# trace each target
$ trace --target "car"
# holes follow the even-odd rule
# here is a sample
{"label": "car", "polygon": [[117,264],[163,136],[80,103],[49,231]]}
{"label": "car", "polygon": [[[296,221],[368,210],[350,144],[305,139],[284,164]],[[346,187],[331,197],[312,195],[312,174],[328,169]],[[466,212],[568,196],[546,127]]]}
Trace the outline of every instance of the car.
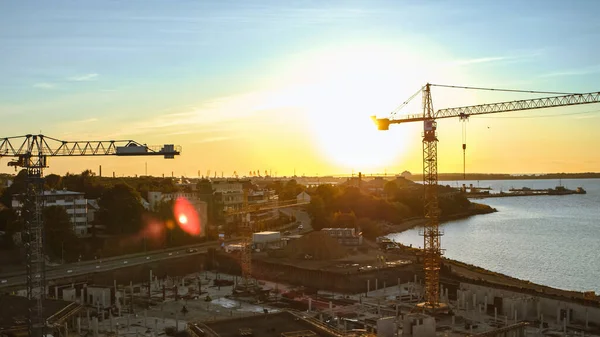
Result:
{"label": "car", "polygon": [[72,270],[68,269],[70,270],[67,270],[67,273],[72,273]]}
{"label": "car", "polygon": [[150,256],[148,256],[147,255],[146,260],[149,260],[150,258]]}
{"label": "car", "polygon": [[7,280],[1,280],[0,283],[3,284],[7,283]]}
{"label": "car", "polygon": [[123,261],[124,264],[127,264],[129,262],[127,261]]}
{"label": "car", "polygon": [[98,265],[94,268],[99,269],[101,267]]}
{"label": "car", "polygon": [[291,235],[291,232],[290,231],[286,231],[282,234],[287,235]]}
{"label": "car", "polygon": [[172,253],[167,254],[170,256],[172,256]]}
{"label": "car", "polygon": [[193,253],[198,252],[198,250],[194,248],[189,248],[185,251],[188,253]]}

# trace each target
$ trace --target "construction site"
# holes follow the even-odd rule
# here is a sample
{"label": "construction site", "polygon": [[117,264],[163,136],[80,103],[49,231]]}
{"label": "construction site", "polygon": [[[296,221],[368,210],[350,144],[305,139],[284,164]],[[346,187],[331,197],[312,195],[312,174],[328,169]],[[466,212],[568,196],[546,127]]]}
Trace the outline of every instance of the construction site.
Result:
{"label": "construction site", "polygon": [[[183,254],[172,259],[122,267],[111,271],[92,273],[45,282],[42,229],[37,200],[42,169],[46,167],[46,156],[63,152],[36,151],[36,146],[30,146],[28,151],[14,153],[18,160],[11,165],[27,168],[31,181],[28,197],[28,273],[26,289],[11,289],[17,294],[1,301],[3,305],[17,296],[25,301],[6,313],[9,322],[0,327],[1,336],[74,335],[108,336],[129,335],[160,336],[274,336],[291,337],[376,335],[384,337],[401,336],[427,337],[440,336],[600,336],[600,301],[596,294],[558,290],[514,279],[443,258],[440,242],[437,161],[437,119],[456,117],[464,120],[475,115],[594,103],[600,102],[600,93],[571,94],[534,99],[434,110],[430,90],[428,83],[407,101],[422,94],[423,114],[373,119],[380,130],[387,130],[392,123],[423,122],[424,205],[426,222],[423,228],[424,249],[402,246],[383,237],[373,241],[366,240],[352,228],[324,228],[319,231],[310,231],[310,218],[306,216],[285,231],[260,231],[261,222],[252,220],[252,213],[279,208],[293,209],[299,219],[306,201],[275,206],[245,206],[240,210],[227,211],[229,216],[238,216],[240,222],[238,242],[208,249],[207,253]],[[159,155],[169,159],[179,154],[179,148],[169,144],[153,152],[144,145],[135,142],[103,155]],[[61,305],[48,303],[50,297]]]}

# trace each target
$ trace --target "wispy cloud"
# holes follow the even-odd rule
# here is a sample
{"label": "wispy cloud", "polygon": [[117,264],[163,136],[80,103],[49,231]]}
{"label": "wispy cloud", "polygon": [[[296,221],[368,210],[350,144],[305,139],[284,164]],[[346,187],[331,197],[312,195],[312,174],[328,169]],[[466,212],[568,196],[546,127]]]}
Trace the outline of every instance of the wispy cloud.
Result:
{"label": "wispy cloud", "polygon": [[74,76],[67,78],[67,80],[72,81],[91,81],[96,80],[99,75],[100,74],[94,73],[91,73],[87,74]]}
{"label": "wispy cloud", "polygon": [[592,66],[578,69],[573,69],[561,71],[558,71],[540,75],[539,78],[565,77],[568,76],[579,76],[592,74],[599,73],[600,71],[600,65],[594,65],[596,66]]}
{"label": "wispy cloud", "polygon": [[90,118],[81,120],[73,121],[72,123],[78,124],[82,124],[94,122],[98,121],[98,119],[94,117]]}
{"label": "wispy cloud", "polygon": [[[158,130],[165,132],[177,133],[190,130],[190,128],[206,127],[222,129],[225,123],[229,129],[240,120],[253,115],[262,110],[261,106],[269,93],[265,92],[252,92],[250,93],[221,97],[207,101],[195,106],[184,108],[186,110],[157,115],[127,126],[128,127],[118,131],[110,136],[115,137],[134,134],[154,133]],[[195,132],[199,132],[196,128]]]}
{"label": "wispy cloud", "polygon": [[509,58],[505,57],[497,56],[499,57],[486,57],[470,59],[456,61],[452,63],[458,66],[474,64],[487,63],[501,61],[506,60]]}
{"label": "wispy cloud", "polygon": [[475,58],[455,60],[445,64],[451,66],[465,66],[481,64],[494,63],[501,63],[521,61],[527,61],[544,54],[543,50],[535,50],[537,51],[523,52],[521,53],[517,52],[512,55],[492,56],[481,57]]}
{"label": "wispy cloud", "polygon": [[32,86],[35,88],[36,88],[48,90],[55,89],[56,87],[56,85],[52,83],[43,82],[41,83],[37,83]]}
{"label": "wispy cloud", "polygon": [[198,143],[211,143],[216,142],[229,140],[234,138],[235,137],[218,136],[216,137],[206,138],[200,139],[192,143],[200,144]]}

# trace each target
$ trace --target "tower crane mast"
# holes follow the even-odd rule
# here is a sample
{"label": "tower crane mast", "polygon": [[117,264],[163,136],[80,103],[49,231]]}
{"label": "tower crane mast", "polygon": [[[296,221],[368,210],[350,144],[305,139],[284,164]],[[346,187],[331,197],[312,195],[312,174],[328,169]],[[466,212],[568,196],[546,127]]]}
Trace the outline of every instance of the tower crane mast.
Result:
{"label": "tower crane mast", "polygon": [[[389,125],[413,122],[423,122],[424,130],[422,135],[423,157],[423,174],[425,215],[428,221],[423,230],[424,242],[425,301],[420,305],[424,310],[434,312],[444,308],[445,304],[440,303],[439,288],[439,275],[442,252],[440,238],[442,234],[439,228],[438,183],[437,136],[437,119],[457,117],[463,119],[473,116],[498,113],[578,105],[596,103],[600,103],[600,92],[570,94],[533,91],[495,89],[464,87],[452,87],[455,88],[487,90],[552,94],[559,94],[557,96],[501,102],[434,110],[431,95],[431,86],[450,87],[446,85],[437,85],[428,83],[412,96],[387,118],[371,117],[379,130],[389,130]],[[396,117],[395,113],[419,94],[422,94],[422,113]]]}
{"label": "tower crane mast", "polygon": [[20,167],[26,170],[27,176],[27,187],[23,202],[22,214],[24,221],[24,241],[26,256],[27,297],[30,301],[28,320],[28,332],[30,337],[37,334],[33,331],[39,328],[45,337],[46,322],[43,309],[43,302],[46,296],[45,289],[46,282],[45,274],[44,235],[42,212],[44,206],[43,177],[43,169],[48,167],[47,157],[98,156],[114,155],[119,156],[154,156],[158,155],[168,159],[172,159],[181,152],[181,147],[170,144],[159,146],[148,146],[132,140],[84,141],[64,141],[40,134],[36,135],[30,134],[23,136],[0,138],[0,158],[5,157],[15,158],[7,164],[16,168]]}

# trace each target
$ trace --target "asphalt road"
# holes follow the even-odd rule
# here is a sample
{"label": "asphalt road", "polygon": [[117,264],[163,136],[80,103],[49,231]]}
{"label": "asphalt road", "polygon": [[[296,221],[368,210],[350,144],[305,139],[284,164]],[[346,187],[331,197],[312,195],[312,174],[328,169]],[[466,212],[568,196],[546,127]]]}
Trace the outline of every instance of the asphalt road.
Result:
{"label": "asphalt road", "polygon": [[[131,266],[139,265],[154,261],[158,261],[181,257],[183,255],[188,255],[205,253],[211,247],[218,247],[217,241],[196,246],[195,248],[182,248],[172,251],[167,251],[149,252],[145,255],[127,256],[105,260],[90,261],[65,265],[46,270],[46,280],[60,279],[65,277],[76,276],[116,269]],[[13,275],[6,277],[0,276],[0,288],[24,285],[26,284],[26,277],[24,273],[19,275]]]}
{"label": "asphalt road", "polygon": [[[87,261],[51,267],[47,267],[46,272],[46,280],[50,280],[82,275],[116,269],[134,265],[139,265],[154,261],[158,261],[181,257],[186,254],[196,254],[205,253],[210,248],[219,246],[218,242],[209,242],[196,245],[181,247],[158,251],[152,251],[145,253],[113,257],[105,259],[92,261]],[[15,273],[8,273],[0,275],[0,288],[19,286],[26,284],[26,275],[24,271]],[[281,212],[290,215],[295,215],[297,220],[302,224],[302,229],[298,229],[298,233],[303,233],[310,232],[312,229],[310,225],[311,221],[309,215],[303,211],[292,209],[285,209]],[[240,240],[239,238],[225,241],[227,242],[234,242]],[[190,252],[191,249],[195,250]]]}

